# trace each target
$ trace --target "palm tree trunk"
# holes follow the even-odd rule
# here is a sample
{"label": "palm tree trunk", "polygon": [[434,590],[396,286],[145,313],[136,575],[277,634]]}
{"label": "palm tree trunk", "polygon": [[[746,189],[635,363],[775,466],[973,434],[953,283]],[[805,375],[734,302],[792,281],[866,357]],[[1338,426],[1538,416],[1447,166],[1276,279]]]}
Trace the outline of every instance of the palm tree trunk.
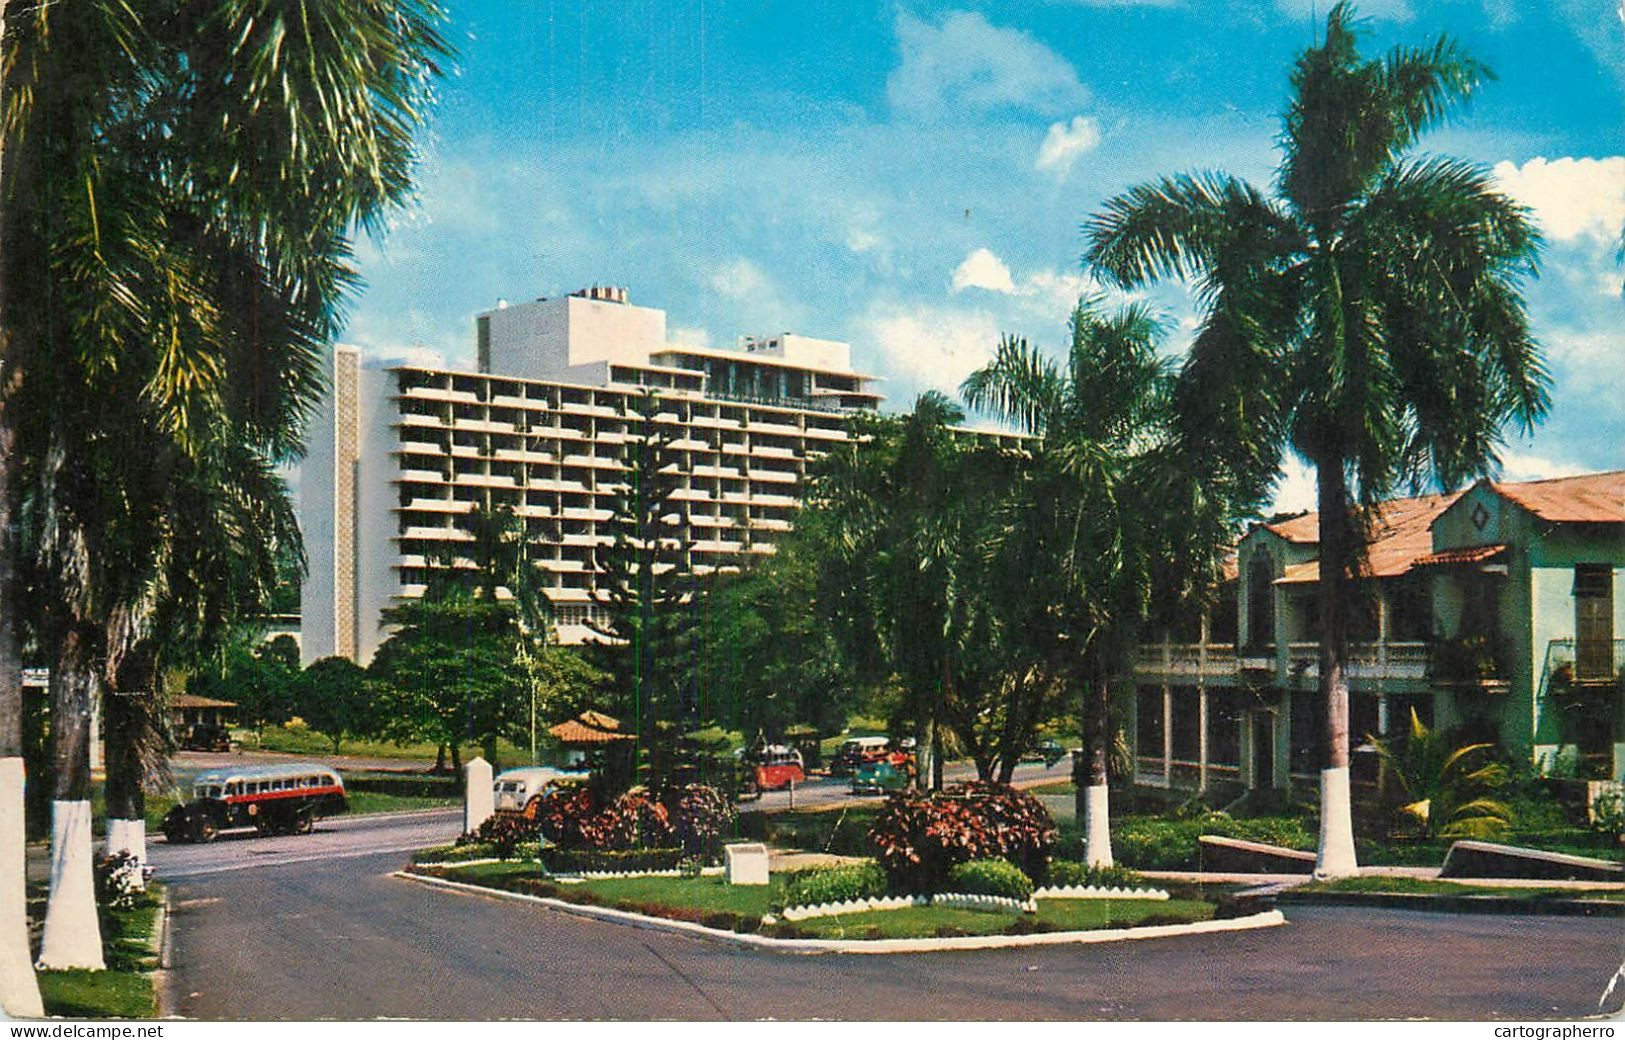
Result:
{"label": "palm tree trunk", "polygon": [[1079,790],[1085,837],[1085,862],[1092,866],[1112,866],[1113,860],[1109,822],[1109,781],[1108,766],[1110,753],[1109,698],[1108,670],[1105,662],[1097,658],[1091,662],[1084,694],[1083,716],[1089,760],[1088,784]]}
{"label": "palm tree trunk", "polygon": [[90,791],[90,714],[95,672],[82,633],[70,627],[64,637],[51,674],[55,785],[52,816],[51,878],[49,898],[38,965],[50,969],[83,968],[98,970],[105,968],[94,889]]}
{"label": "palm tree trunk", "polygon": [[1346,667],[1348,646],[1348,583],[1357,546],[1346,484],[1340,460],[1317,462],[1317,490],[1320,531],[1318,588],[1320,632],[1318,688],[1325,707],[1326,764],[1321,773],[1321,815],[1319,848],[1315,872],[1317,877],[1350,877],[1358,872],[1353,836],[1349,778],[1349,693]]}
{"label": "palm tree trunk", "polygon": [[[26,908],[26,839],[22,721],[22,666],[16,621],[17,591],[14,580],[16,546],[12,536],[12,482],[15,434],[7,404],[20,382],[20,370],[10,357],[7,329],[0,327],[0,1010],[15,1018],[43,1017],[43,1005],[31,963]],[[0,38],[4,38],[4,28],[7,0],[0,0]],[[0,158],[3,154],[4,139],[0,134]],[[0,82],[0,101],[4,100],[4,85]]]}
{"label": "palm tree trunk", "polygon": [[162,751],[162,704],[157,682],[156,646],[145,642],[129,653],[118,672],[117,688],[105,699],[106,737],[106,807],[107,827],[106,854],[112,856],[124,851],[135,857],[142,867],[146,866],[145,806],[144,789],[149,758]]}

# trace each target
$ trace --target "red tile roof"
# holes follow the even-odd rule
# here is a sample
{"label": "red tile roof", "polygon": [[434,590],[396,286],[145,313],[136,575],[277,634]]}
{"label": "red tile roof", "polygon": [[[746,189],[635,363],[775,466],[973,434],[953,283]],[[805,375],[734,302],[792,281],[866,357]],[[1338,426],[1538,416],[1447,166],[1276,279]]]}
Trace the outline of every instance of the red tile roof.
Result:
{"label": "red tile roof", "polygon": [[[1390,500],[1377,506],[1372,540],[1368,546],[1369,574],[1377,578],[1398,576],[1417,566],[1484,560],[1505,549],[1505,545],[1432,551],[1431,525],[1459,496],[1461,492]],[[1625,523],[1625,470],[1519,483],[1484,482],[1490,489],[1547,521]],[[1283,539],[1298,544],[1317,545],[1319,536],[1318,513],[1309,512],[1260,525]],[[1318,581],[1318,563],[1309,562],[1288,566],[1277,584],[1294,584]]]}
{"label": "red tile roof", "polygon": [[1553,522],[1587,522],[1618,523],[1625,522],[1625,470],[1519,483],[1490,483],[1495,491],[1543,519]]}
{"label": "red tile roof", "polygon": [[549,733],[565,744],[602,744],[635,739],[632,735],[618,732],[619,723],[616,719],[593,711],[584,711],[578,718],[565,721],[550,728]]}

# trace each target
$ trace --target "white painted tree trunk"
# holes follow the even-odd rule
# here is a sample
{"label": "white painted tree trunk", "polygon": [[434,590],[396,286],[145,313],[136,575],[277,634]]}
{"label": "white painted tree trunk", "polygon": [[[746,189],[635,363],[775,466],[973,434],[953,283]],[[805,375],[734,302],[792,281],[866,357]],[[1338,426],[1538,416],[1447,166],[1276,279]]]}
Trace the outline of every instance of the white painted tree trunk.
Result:
{"label": "white painted tree trunk", "polygon": [[1333,878],[1354,876],[1359,872],[1353,840],[1349,770],[1347,766],[1323,769],[1321,775],[1321,814],[1319,851],[1314,874],[1316,878]]}
{"label": "white painted tree trunk", "polygon": [[[107,822],[107,831],[105,853],[110,857],[122,852],[127,852],[133,856],[143,871],[147,865],[145,819],[122,819],[110,818]],[[137,886],[144,890],[144,873],[137,877]]]}
{"label": "white painted tree trunk", "polygon": [[1085,793],[1085,862],[1090,866],[1110,866],[1114,864],[1109,826],[1109,784],[1094,784],[1087,787]]}
{"label": "white painted tree trunk", "polygon": [[26,912],[25,872],[24,767],[21,757],[0,758],[0,1011],[13,1018],[43,1017],[43,1007],[31,960]]}
{"label": "white painted tree trunk", "polygon": [[93,870],[92,813],[90,801],[59,801],[52,806],[51,886],[38,966],[42,969],[81,968],[101,971],[105,967],[95,897]]}

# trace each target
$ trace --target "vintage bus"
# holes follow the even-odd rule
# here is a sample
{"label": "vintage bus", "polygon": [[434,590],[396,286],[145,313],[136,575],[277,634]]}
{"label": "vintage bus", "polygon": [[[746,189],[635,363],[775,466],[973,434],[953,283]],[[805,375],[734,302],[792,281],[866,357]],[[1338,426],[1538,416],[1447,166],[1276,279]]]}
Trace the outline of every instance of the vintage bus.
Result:
{"label": "vintage bus", "polygon": [[210,770],[198,773],[193,782],[191,801],[175,806],[164,818],[161,829],[169,842],[208,842],[227,829],[253,827],[262,834],[300,834],[312,832],[316,818],[344,812],[347,806],[344,784],[337,770],[315,763],[286,764]]}

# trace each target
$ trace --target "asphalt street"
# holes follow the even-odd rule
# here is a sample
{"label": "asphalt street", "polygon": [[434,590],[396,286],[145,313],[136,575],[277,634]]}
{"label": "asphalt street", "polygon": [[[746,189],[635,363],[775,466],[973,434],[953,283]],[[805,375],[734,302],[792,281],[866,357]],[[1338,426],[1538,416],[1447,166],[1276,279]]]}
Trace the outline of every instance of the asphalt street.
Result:
{"label": "asphalt street", "polygon": [[167,1009],[186,1018],[301,1019],[404,1017],[418,1019],[1305,1019],[1446,1018],[1570,1019],[1620,1009],[1624,992],[1599,1009],[1598,998],[1625,958],[1625,927],[1618,918],[1470,916],[1330,907],[1289,907],[1287,926],[1253,932],[1100,945],[894,956],[797,956],[755,951],[478,896],[443,892],[387,876],[407,858],[398,846],[444,840],[458,827],[453,813],[327,821],[316,836],[225,841],[206,847],[153,847],[153,860],[171,887],[173,910]]}

